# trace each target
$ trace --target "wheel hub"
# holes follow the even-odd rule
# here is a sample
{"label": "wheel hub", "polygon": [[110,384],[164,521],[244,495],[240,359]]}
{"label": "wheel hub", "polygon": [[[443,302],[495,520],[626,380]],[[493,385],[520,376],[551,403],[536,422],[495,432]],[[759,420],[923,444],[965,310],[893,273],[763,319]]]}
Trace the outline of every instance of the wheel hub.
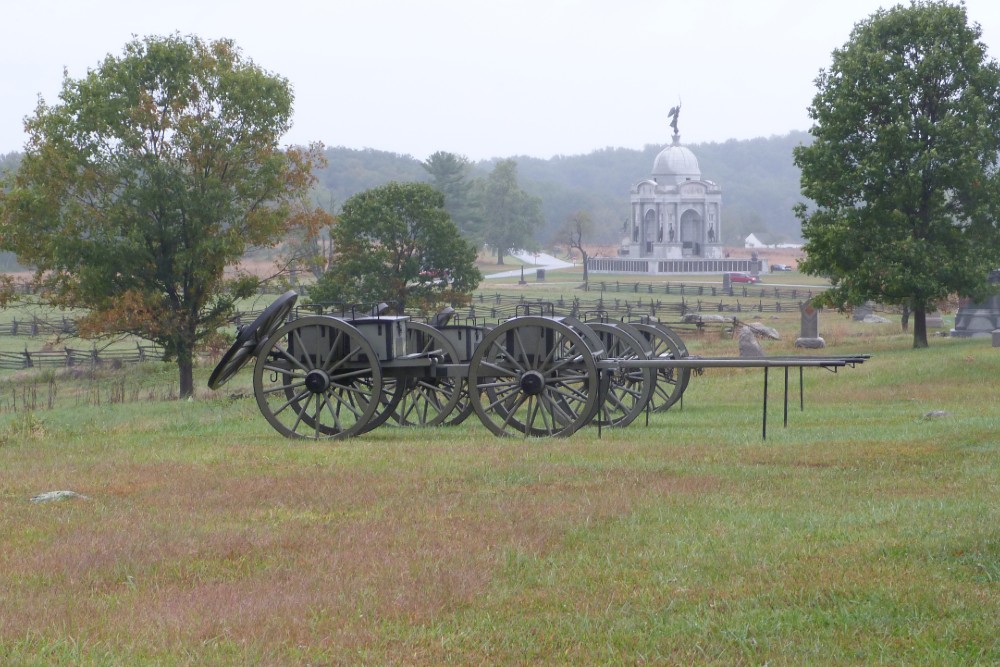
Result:
{"label": "wheel hub", "polygon": [[525,394],[532,395],[536,395],[542,392],[545,386],[545,380],[540,372],[533,370],[529,370],[522,375],[519,382],[520,388]]}
{"label": "wheel hub", "polygon": [[305,385],[307,389],[313,393],[324,393],[330,386],[331,382],[329,376],[323,370],[314,369],[307,374],[305,378]]}

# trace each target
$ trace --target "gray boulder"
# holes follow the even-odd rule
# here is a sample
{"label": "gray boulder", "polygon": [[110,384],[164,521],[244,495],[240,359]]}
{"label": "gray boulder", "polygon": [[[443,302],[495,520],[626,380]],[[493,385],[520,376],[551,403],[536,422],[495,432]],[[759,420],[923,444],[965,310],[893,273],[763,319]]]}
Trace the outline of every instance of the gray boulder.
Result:
{"label": "gray boulder", "polygon": [[780,340],[780,333],[775,329],[758,322],[754,322],[747,325],[748,327],[752,329],[757,336],[764,337],[774,340]]}
{"label": "gray boulder", "polygon": [[739,353],[741,358],[759,358],[765,356],[764,352],[758,341],[754,330],[748,326],[744,326],[740,330],[738,338]]}

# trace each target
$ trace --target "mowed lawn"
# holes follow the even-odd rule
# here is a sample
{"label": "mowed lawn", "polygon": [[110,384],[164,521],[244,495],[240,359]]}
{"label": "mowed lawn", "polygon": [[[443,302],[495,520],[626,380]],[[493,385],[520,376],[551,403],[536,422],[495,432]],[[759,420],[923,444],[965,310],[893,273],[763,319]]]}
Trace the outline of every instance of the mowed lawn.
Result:
{"label": "mowed lawn", "polygon": [[[0,665],[652,664],[783,665],[987,665],[1000,663],[1000,355],[988,340],[932,339],[930,350],[912,351],[907,338],[843,337],[823,353],[873,352],[871,361],[854,369],[805,371],[805,411],[798,410],[798,372],[791,374],[789,427],[782,427],[783,376],[771,371],[767,439],[761,437],[763,370],[711,370],[692,379],[682,405],[618,431],[587,428],[567,439],[496,439],[473,417],[459,427],[420,430],[384,427],[345,442],[285,441],[267,425],[239,377],[223,391],[196,400],[82,404],[0,416]],[[29,502],[35,494],[70,489],[87,497],[42,504]]]}

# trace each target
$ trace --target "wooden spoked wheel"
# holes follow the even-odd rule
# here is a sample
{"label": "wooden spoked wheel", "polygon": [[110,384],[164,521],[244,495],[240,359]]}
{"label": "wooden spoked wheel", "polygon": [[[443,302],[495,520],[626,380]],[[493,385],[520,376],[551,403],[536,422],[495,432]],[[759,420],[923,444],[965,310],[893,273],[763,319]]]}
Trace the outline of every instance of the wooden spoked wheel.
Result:
{"label": "wooden spoked wheel", "polygon": [[447,419],[443,422],[444,425],[453,426],[459,425],[474,413],[470,398],[468,378],[462,376],[459,380],[458,400],[455,407],[452,411]]}
{"label": "wooden spoked wheel", "polygon": [[[687,386],[690,376],[690,369],[684,368],[661,368],[656,370],[656,383],[649,405],[650,409],[655,412],[662,412],[667,410],[679,400]],[[681,359],[683,355],[674,340],[675,334],[665,326],[654,323],[630,325],[643,335],[651,348],[650,359]]]}
{"label": "wooden spoked wheel", "polygon": [[[360,432],[366,433],[386,423],[403,398],[405,390],[405,382],[401,382],[396,378],[388,377],[383,373],[381,390],[378,394],[377,404],[374,412]],[[369,379],[361,378],[356,381],[360,394],[369,394],[374,392]]]}
{"label": "wooden spoked wheel", "polygon": [[569,435],[585,424],[595,413],[599,396],[599,380],[596,356],[581,334],[560,320],[535,316],[523,316],[510,319],[488,332],[473,354],[469,371],[469,396],[474,410],[484,425],[497,436],[523,435],[536,437]]}
{"label": "wooden spoked wheel", "polygon": [[678,350],[679,358],[685,358],[689,356],[688,350],[682,338],[675,330],[660,322],[650,322],[650,324],[660,330],[669,338],[673,341]]}
{"label": "wooden spoked wheel", "polygon": [[[455,407],[443,424],[450,426],[459,425],[474,413],[470,398],[469,385],[467,374],[460,377],[459,390],[459,398]],[[468,364],[471,358],[469,351],[469,345],[473,342],[472,353],[490,327],[483,326],[481,327],[473,326],[464,328],[463,334],[465,338],[465,347],[460,347],[458,343],[455,343],[456,350],[459,350],[458,362]]]}
{"label": "wooden spoked wheel", "polygon": [[287,437],[320,439],[348,437],[362,432],[379,407],[383,386],[382,369],[372,346],[357,329],[345,321],[327,316],[307,316],[294,321],[278,329],[264,344],[255,364],[253,382],[255,397],[262,414],[277,431]]}
{"label": "wooden spoked wheel", "polygon": [[[595,418],[597,424],[603,427],[625,427],[645,410],[656,386],[656,371],[651,368],[619,368],[608,373],[602,380],[608,384],[601,388],[603,398]],[[652,349],[645,341],[642,334],[628,325],[617,323],[587,322],[587,326],[600,338],[607,358],[628,360],[649,358]]]}
{"label": "wooden spoked wheel", "polygon": [[[463,394],[462,377],[437,377],[430,375],[419,375],[396,381],[406,383],[400,399],[391,414],[391,419],[401,425],[434,426],[445,422],[456,409]],[[435,328],[426,324],[412,321],[407,324],[407,353],[427,357],[434,356],[440,363],[452,364],[457,363],[459,357],[454,345]]]}
{"label": "wooden spoked wheel", "polygon": [[296,302],[298,295],[295,291],[289,290],[273,302],[250,324],[239,328],[236,339],[232,345],[223,356],[213,371],[208,381],[209,388],[214,390],[219,388],[235,375],[249,360],[257,355],[258,349],[287,319]]}

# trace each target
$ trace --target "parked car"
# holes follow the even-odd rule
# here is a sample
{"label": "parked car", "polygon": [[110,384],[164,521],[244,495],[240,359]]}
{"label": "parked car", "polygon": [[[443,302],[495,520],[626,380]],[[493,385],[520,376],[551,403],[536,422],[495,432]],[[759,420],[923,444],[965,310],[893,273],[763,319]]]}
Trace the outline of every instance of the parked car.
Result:
{"label": "parked car", "polygon": [[730,283],[760,283],[760,277],[744,272],[730,272],[723,274],[724,277],[728,275]]}
{"label": "parked car", "polygon": [[792,266],[785,264],[774,264],[770,267],[772,271],[792,271]]}

